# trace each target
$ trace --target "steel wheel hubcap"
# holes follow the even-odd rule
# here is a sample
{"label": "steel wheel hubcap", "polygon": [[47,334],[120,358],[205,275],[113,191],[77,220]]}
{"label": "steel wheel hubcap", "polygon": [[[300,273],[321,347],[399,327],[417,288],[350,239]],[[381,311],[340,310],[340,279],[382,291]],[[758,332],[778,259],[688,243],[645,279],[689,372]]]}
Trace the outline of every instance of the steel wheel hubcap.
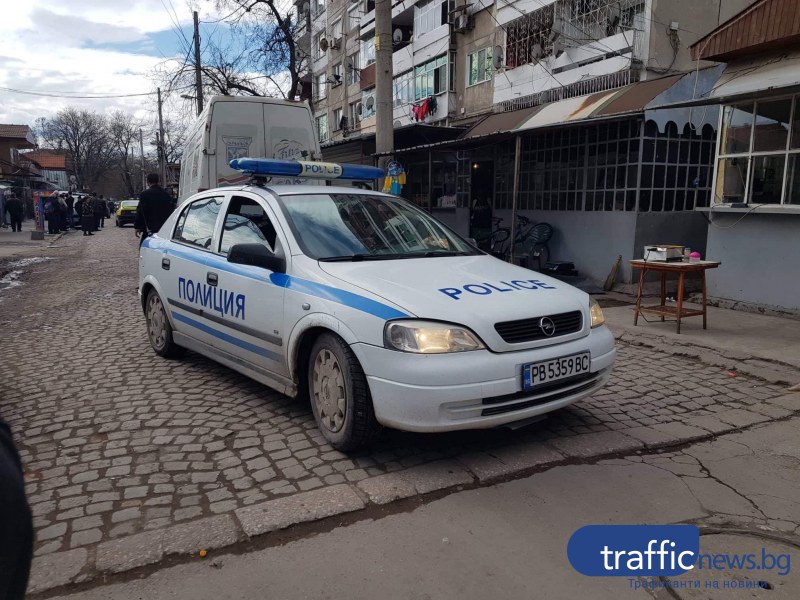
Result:
{"label": "steel wheel hubcap", "polygon": [[161,349],[166,344],[166,319],[161,301],[155,294],[150,300],[148,314],[148,333],[152,343],[157,349]]}
{"label": "steel wheel hubcap", "polygon": [[324,348],[316,356],[313,367],[313,397],[320,423],[327,429],[334,433],[340,431],[344,423],[346,414],[346,403],[344,377],[340,366],[336,358],[330,350]]}

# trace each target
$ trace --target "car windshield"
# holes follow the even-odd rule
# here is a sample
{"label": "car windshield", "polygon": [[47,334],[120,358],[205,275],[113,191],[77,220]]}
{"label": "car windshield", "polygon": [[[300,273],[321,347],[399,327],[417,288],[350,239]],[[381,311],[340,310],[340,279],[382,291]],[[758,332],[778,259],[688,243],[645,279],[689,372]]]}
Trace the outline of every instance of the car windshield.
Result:
{"label": "car windshield", "polygon": [[121,207],[137,207],[138,205],[138,201],[122,201],[121,203]]}
{"label": "car windshield", "polygon": [[330,193],[283,196],[281,202],[293,232],[305,254],[320,261],[400,259],[439,256],[480,254],[477,250],[424,212],[399,198],[365,194]]}

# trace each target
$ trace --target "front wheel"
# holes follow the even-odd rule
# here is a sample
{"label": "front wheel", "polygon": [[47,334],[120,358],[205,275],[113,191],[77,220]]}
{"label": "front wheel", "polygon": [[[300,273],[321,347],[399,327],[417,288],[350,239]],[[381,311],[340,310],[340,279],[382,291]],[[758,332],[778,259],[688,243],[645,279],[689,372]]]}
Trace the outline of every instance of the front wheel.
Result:
{"label": "front wheel", "polygon": [[341,338],[331,334],[323,334],[315,342],[310,354],[308,369],[308,387],[312,410],[317,424],[326,440],[335,448],[341,451],[351,451],[365,446],[374,440],[381,431],[381,427],[376,419],[367,381],[360,364],[350,348]]}
{"label": "front wheel", "polygon": [[157,292],[154,289],[149,292],[146,302],[146,317],[148,337],[152,347],[157,354],[165,358],[171,358],[179,356],[184,350],[173,341],[173,330],[168,318],[164,305]]}

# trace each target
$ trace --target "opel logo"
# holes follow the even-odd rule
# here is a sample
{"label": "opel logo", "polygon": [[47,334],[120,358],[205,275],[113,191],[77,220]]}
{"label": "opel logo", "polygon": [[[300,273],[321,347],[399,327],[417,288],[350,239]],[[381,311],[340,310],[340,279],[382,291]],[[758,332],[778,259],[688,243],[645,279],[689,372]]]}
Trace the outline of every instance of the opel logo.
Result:
{"label": "opel logo", "polygon": [[546,317],[542,317],[539,322],[539,326],[545,336],[550,337],[554,336],[555,330],[555,324],[550,318]]}

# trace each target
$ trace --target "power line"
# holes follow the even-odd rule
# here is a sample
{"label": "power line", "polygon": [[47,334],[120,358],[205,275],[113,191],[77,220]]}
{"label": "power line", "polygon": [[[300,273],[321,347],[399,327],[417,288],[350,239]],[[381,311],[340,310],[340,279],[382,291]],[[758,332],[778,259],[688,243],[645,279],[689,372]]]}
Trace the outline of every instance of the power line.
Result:
{"label": "power line", "polygon": [[9,88],[0,86],[0,90],[13,93],[36,96],[59,98],[90,99],[105,99],[151,96],[156,92],[125,94],[100,94],[76,95],[72,92],[40,92],[29,90],[22,90],[13,88]]}

